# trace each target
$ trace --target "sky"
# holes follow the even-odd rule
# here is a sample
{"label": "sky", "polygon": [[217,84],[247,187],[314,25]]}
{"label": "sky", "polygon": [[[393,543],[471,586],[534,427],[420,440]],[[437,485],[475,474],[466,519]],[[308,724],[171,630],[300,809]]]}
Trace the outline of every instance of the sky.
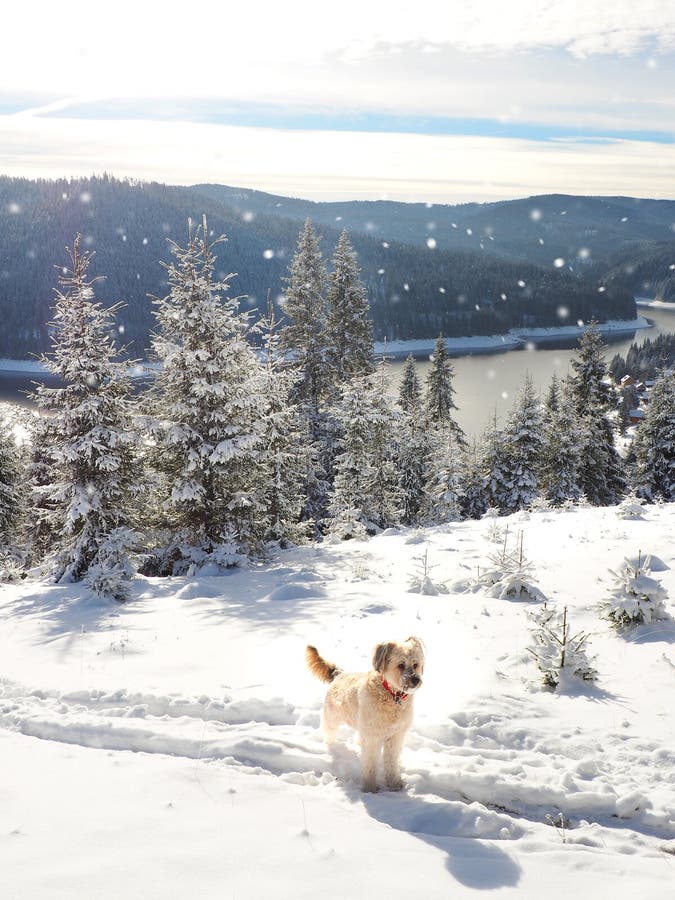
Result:
{"label": "sky", "polygon": [[378,199],[453,203],[513,198],[553,192],[675,198],[675,3],[671,0],[515,0],[469,4],[452,0],[428,0],[424,3],[343,0],[338,6],[321,6],[305,1],[242,3],[204,0],[193,7],[173,0],[92,4],[73,0],[54,5],[40,0],[3,11],[4,42],[0,58],[0,174],[29,177],[87,176],[98,173],[178,184],[217,182],[319,200]]}

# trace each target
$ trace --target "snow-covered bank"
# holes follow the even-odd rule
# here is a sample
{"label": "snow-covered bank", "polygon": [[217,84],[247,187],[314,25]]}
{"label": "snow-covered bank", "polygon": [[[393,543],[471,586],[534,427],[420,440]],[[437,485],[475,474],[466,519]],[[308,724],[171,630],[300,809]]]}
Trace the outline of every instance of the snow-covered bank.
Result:
{"label": "snow-covered bank", "polygon": [[[529,343],[536,344],[554,343],[580,337],[585,331],[585,325],[569,325],[556,327],[523,329],[512,329],[504,335],[486,335],[444,339],[448,350],[454,356],[494,353],[521,349]],[[403,341],[375,342],[375,355],[384,354],[396,358],[404,358],[411,354],[417,357],[432,354],[436,339]],[[634,320],[627,321],[621,320],[608,321],[597,326],[601,334],[614,336],[624,334],[651,327],[651,323],[645,318],[640,316]]]}
{"label": "snow-covered bank", "polygon": [[635,302],[637,306],[641,307],[671,311],[675,311],[675,302],[669,302],[646,298],[636,298]]}
{"label": "snow-covered bank", "polygon": [[[571,325],[549,328],[514,329],[503,335],[483,335],[446,339],[446,344],[450,352],[456,356],[507,351],[520,349],[528,343],[540,343],[553,342],[581,336],[584,331],[584,326]],[[375,342],[375,353],[403,359],[410,354],[417,356],[429,355],[433,350],[436,339],[419,339],[406,341]],[[619,320],[602,323],[598,327],[602,334],[611,335],[628,334],[636,330],[652,327],[650,322],[642,316],[634,320],[624,321]],[[38,360],[0,359],[0,371],[8,373],[32,373],[45,374],[46,370]],[[152,374],[157,367],[156,363],[144,361],[135,368],[134,377],[144,377]],[[675,308],[675,304],[664,304],[656,301],[639,305],[650,305],[664,309]]]}
{"label": "snow-covered bank", "polygon": [[[521,900],[566,900],[570,893],[597,898],[667,900],[675,878],[675,721],[670,713],[675,697],[675,624],[666,621],[619,633],[598,616],[598,604],[614,583],[606,568],[640,552],[660,558],[654,574],[669,592],[668,610],[675,613],[675,504],[645,508],[644,519],[621,519],[616,508],[523,513],[492,523],[471,521],[425,530],[392,530],[366,542],[310,546],[283,553],[267,563],[221,577],[137,579],[131,601],[121,607],[90,599],[84,587],[28,583],[0,587],[0,753],[6,778],[0,811],[4,895],[13,900],[139,897],[261,898],[314,897],[319,890],[326,900],[367,899],[382,891],[423,891],[426,898],[470,898],[490,891]],[[358,749],[347,731],[345,745],[330,755],[317,731],[324,687],[304,670],[303,649],[308,641],[347,670],[367,667],[375,642],[418,633],[427,647],[427,666],[403,760],[407,786],[403,792],[362,795],[358,789]],[[524,550],[548,603],[568,607],[573,630],[587,630],[600,680],[555,692],[544,689],[528,648],[530,604],[496,599],[474,584],[507,535],[523,532]],[[407,590],[425,550],[435,581],[445,583],[450,593],[426,597]]]}

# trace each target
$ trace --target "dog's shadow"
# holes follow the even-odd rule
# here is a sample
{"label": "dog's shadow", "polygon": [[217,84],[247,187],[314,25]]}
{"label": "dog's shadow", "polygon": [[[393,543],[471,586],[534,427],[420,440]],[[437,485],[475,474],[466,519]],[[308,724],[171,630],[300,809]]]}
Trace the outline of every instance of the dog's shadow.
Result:
{"label": "dog's shadow", "polygon": [[471,834],[471,829],[467,830],[466,823],[476,816],[462,801],[429,800],[406,792],[381,791],[377,793],[362,793],[359,788],[360,766],[358,752],[340,742],[331,746],[332,770],[342,785],[344,792],[352,803],[362,803],[368,814],[377,821],[391,828],[409,835],[428,844],[444,853],[446,869],[452,877],[462,884],[477,890],[493,890],[498,888],[516,886],[520,881],[522,870],[510,855],[497,844],[498,835]]}

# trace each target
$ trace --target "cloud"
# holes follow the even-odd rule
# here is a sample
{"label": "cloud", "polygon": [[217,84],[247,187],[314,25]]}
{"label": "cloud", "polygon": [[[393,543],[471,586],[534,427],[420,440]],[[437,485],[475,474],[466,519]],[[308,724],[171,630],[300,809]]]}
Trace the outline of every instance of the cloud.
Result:
{"label": "cloud", "polygon": [[131,121],[95,122],[82,120],[0,117],[0,172],[35,177],[78,176],[107,171],[117,175],[180,184],[213,181],[315,199],[388,198],[412,201],[453,202],[500,199],[552,192],[675,198],[675,145],[619,140],[599,143],[545,142],[486,137],[311,131],[244,128],[210,124]]}

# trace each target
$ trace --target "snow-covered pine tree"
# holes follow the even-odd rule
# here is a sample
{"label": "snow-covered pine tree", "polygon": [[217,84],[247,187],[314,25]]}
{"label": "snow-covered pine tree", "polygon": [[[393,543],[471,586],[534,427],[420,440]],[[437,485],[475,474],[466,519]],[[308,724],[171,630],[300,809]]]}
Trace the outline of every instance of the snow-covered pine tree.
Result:
{"label": "snow-covered pine tree", "polygon": [[120,359],[120,351],[114,340],[115,313],[122,303],[106,309],[94,300],[94,280],[87,275],[93,253],[81,252],[79,234],[69,252],[70,268],[62,269],[52,323],[52,353],[42,358],[45,369],[65,382],[65,387],[52,388],[40,384],[33,394],[38,406],[51,414],[48,429],[51,482],[37,489],[48,501],[42,511],[50,520],[48,530],[55,540],[51,549],[51,566],[57,582],[78,581],[94,566],[105,568],[110,565],[109,541],[112,534],[116,535],[117,556],[114,565],[121,564],[126,574],[111,581],[109,594],[116,599],[125,599],[131,569],[127,553],[137,540],[131,526],[133,501],[140,488],[136,450],[138,441],[132,423],[130,363]]}
{"label": "snow-covered pine tree", "polygon": [[289,355],[291,367],[298,375],[294,392],[298,400],[308,404],[310,416],[316,413],[328,390],[328,377],[326,364],[327,350],[327,329],[328,313],[326,301],[326,271],[319,245],[311,220],[307,219],[298,240],[297,248],[290,264],[282,306],[287,321],[280,331],[280,348]]}
{"label": "snow-covered pine tree", "polygon": [[367,291],[359,277],[360,270],[356,254],[349,240],[346,230],[342,230],[332,261],[333,269],[330,274],[326,299],[327,305],[327,361],[331,379],[337,386],[352,377],[373,373],[373,338]]}
{"label": "snow-covered pine tree", "polygon": [[398,405],[401,409],[397,431],[397,451],[396,465],[399,475],[399,485],[401,493],[401,522],[406,525],[419,525],[423,503],[431,446],[430,432],[424,420],[422,404],[422,393],[417,374],[415,361],[411,354],[406,361],[399,392]]}
{"label": "snow-covered pine tree", "polygon": [[540,486],[544,497],[555,506],[559,506],[568,501],[577,501],[580,495],[579,480],[580,457],[579,450],[581,432],[568,400],[560,391],[557,377],[554,373],[542,414],[542,430],[543,442],[540,454],[539,467]]}
{"label": "snow-covered pine tree", "polygon": [[465,488],[465,514],[480,518],[488,509],[497,508],[503,514],[508,513],[508,497],[512,486],[508,478],[508,445],[504,431],[498,427],[496,411],[492,421],[482,436],[475,459],[470,465]]}
{"label": "snow-covered pine tree", "polygon": [[310,464],[306,472],[305,485],[306,501],[303,510],[303,519],[313,524],[315,534],[319,534],[327,514],[328,496],[332,480],[336,440],[334,422],[326,405],[333,395],[332,382],[327,363],[328,347],[327,341],[328,313],[326,298],[327,275],[317,236],[311,221],[307,219],[299,236],[297,247],[289,267],[284,296],[281,305],[286,319],[279,333],[279,348],[286,356],[286,361],[295,378],[291,398],[298,406],[299,415],[307,435],[308,447],[314,451],[308,458]]}
{"label": "snow-covered pine tree", "polygon": [[163,264],[168,274],[169,293],[163,298],[153,298],[158,329],[153,338],[153,350],[161,365],[148,399],[155,422],[154,464],[161,475],[161,507],[166,538],[157,566],[160,574],[180,573],[206,567],[217,570],[241,563],[244,558],[259,551],[269,530],[264,468],[260,464],[265,445],[266,407],[264,370],[248,341],[249,316],[240,310],[239,299],[227,296],[229,276],[216,280],[214,247],[225,238],[210,242],[205,219],[195,231],[189,221],[186,247],[169,241],[173,262]]}
{"label": "snow-covered pine tree", "polygon": [[616,406],[613,390],[607,379],[607,366],[603,355],[604,347],[600,333],[595,323],[591,323],[582,336],[577,356],[572,360],[573,373],[565,380],[565,391],[572,409],[576,413],[581,431],[580,452],[579,488],[593,506],[611,505],[617,503],[625,491],[626,483],[623,464],[615,446],[615,427],[610,417]]}
{"label": "snow-covered pine tree", "polygon": [[4,411],[0,409],[0,557],[16,543],[23,498],[22,484],[23,477],[20,452],[14,436],[13,424]]}
{"label": "snow-covered pine tree", "polygon": [[454,433],[457,442],[461,447],[466,444],[464,432],[452,416],[452,411],[458,409],[453,399],[455,391],[453,386],[454,370],[451,364],[444,337],[441,335],[437,338],[431,360],[431,367],[427,376],[424,397],[424,406],[427,420],[433,426],[448,426]]}
{"label": "snow-covered pine tree", "polygon": [[583,416],[591,409],[598,409],[605,413],[616,406],[611,385],[608,379],[608,369],[604,356],[605,345],[596,322],[590,322],[579,340],[579,347],[571,362],[572,372],[567,380],[568,393],[578,415]]}
{"label": "snow-covered pine tree", "polygon": [[415,415],[420,417],[422,409],[422,391],[417,370],[417,366],[414,358],[411,353],[407,358],[404,365],[401,382],[399,387],[398,404],[405,411],[414,411]]}
{"label": "snow-covered pine tree", "polygon": [[427,465],[424,475],[424,490],[421,513],[422,524],[432,525],[459,521],[463,516],[462,512],[465,499],[465,482],[466,464],[464,447],[459,444],[454,429],[447,425],[430,429],[429,438],[430,449],[427,458]]}
{"label": "snow-covered pine tree", "polygon": [[661,375],[656,381],[651,391],[645,417],[638,429],[632,450],[633,464],[633,482],[637,494],[647,500],[652,501],[659,497],[668,502],[675,500],[675,378],[671,375]]}
{"label": "snow-covered pine tree", "polygon": [[510,413],[504,432],[506,451],[502,468],[505,490],[501,508],[508,512],[514,512],[528,507],[539,495],[539,479],[538,474],[542,449],[544,442],[539,400],[534,391],[532,379],[528,372],[524,379],[523,385]]}
{"label": "snow-covered pine tree", "polygon": [[579,420],[581,435],[579,446],[580,467],[579,472],[579,486],[584,496],[591,505],[598,506],[614,505],[619,502],[625,491],[627,486],[623,463],[616,449],[614,428],[608,417],[596,407]]}
{"label": "snow-covered pine tree", "polygon": [[636,563],[625,558],[623,567],[618,571],[610,570],[614,583],[608,596],[600,602],[600,614],[618,627],[644,623],[649,624],[655,621],[670,619],[666,606],[668,596],[667,591],[659,581],[651,576],[651,557],[639,554]]}
{"label": "snow-covered pine tree", "polygon": [[329,534],[342,539],[360,537],[398,523],[401,516],[401,496],[395,459],[395,448],[392,439],[397,427],[397,413],[381,381],[387,376],[382,373],[355,378],[344,384],[341,399],[334,410],[342,432],[341,451],[336,458],[333,490],[329,504]]}
{"label": "snow-covered pine tree", "polygon": [[283,359],[278,346],[278,325],[273,304],[268,296],[267,315],[261,318],[256,329],[261,333],[265,368],[264,392],[265,402],[265,421],[263,447],[260,462],[266,512],[269,528],[267,539],[283,547],[300,542],[307,537],[309,522],[300,520],[306,501],[305,482],[308,472],[313,473],[316,469],[314,448],[310,446],[305,422],[299,417],[297,405],[290,400],[296,376],[283,365]]}

